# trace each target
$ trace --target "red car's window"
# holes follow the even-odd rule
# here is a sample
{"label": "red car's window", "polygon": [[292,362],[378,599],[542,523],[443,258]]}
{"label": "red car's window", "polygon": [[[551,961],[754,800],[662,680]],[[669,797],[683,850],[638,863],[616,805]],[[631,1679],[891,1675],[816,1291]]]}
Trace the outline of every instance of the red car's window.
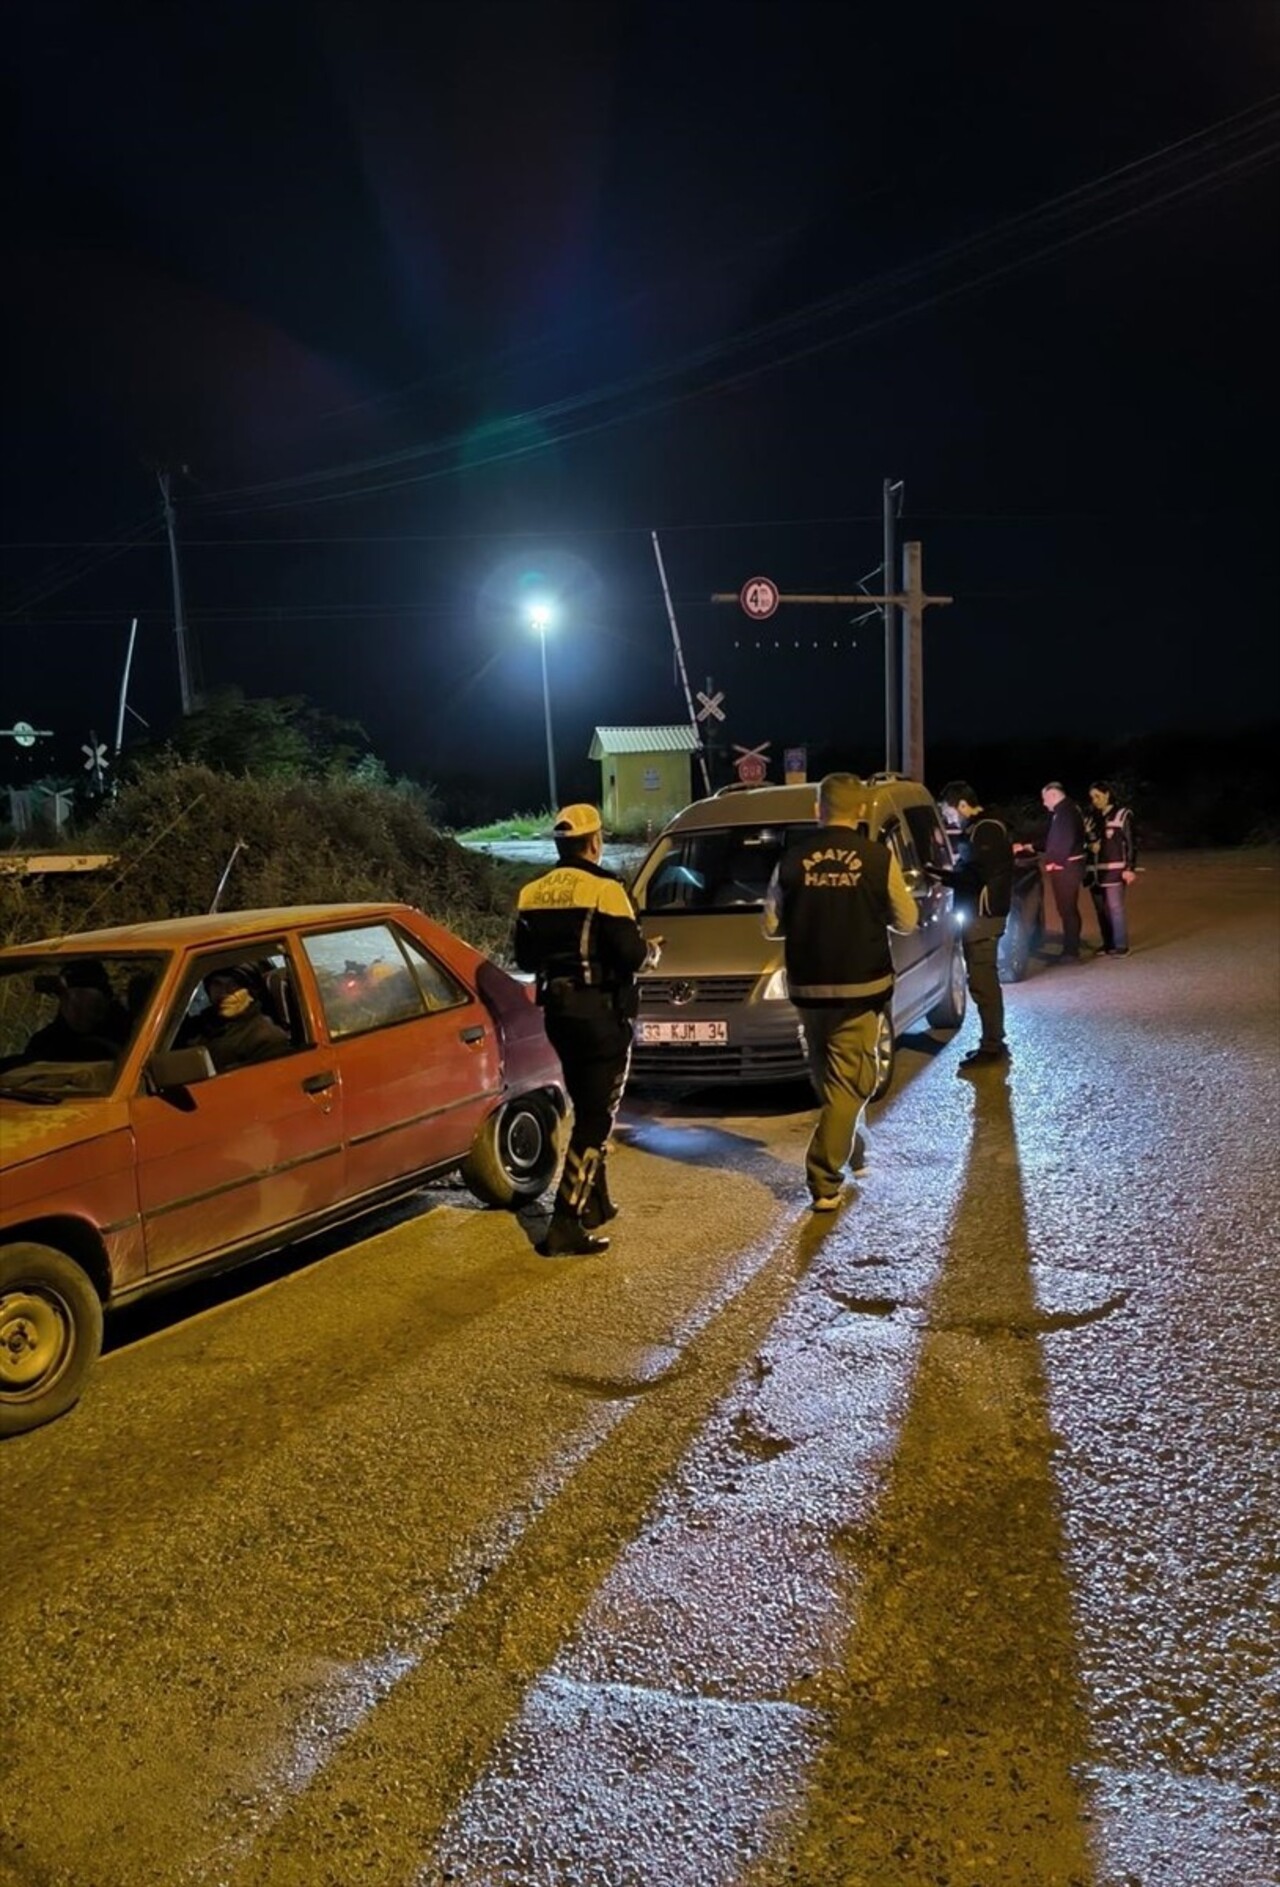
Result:
{"label": "red car's window", "polygon": [[421,1017],[428,1012],[427,1000],[392,928],[385,924],[372,924],[350,929],[311,934],[302,938],[303,947],[315,973],[325,1017],[332,1038],[339,1039]]}
{"label": "red car's window", "polygon": [[225,949],[202,954],[191,963],[162,1033],[162,1040],[173,1047],[208,1047],[217,1075],[285,1055],[307,1045],[305,1029],[294,992],[284,944],[253,944],[251,956]]}
{"label": "red car's window", "polygon": [[448,970],[429,954],[417,940],[398,932],[399,941],[408,958],[428,1009],[432,1014],[467,1002],[469,993]]}

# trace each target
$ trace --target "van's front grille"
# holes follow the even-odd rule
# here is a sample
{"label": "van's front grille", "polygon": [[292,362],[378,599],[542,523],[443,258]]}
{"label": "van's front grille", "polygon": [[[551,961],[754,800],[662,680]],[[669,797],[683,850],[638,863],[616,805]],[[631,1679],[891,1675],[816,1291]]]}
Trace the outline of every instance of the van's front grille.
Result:
{"label": "van's front grille", "polygon": [[642,1084],[646,1080],[707,1085],[725,1081],[798,1079],[807,1075],[807,1061],[798,1034],[794,1039],[760,1045],[634,1045],[631,1064],[633,1078]]}
{"label": "van's front grille", "polygon": [[758,974],[741,976],[645,977],[637,980],[642,1009],[673,1006],[685,1009],[743,1003],[750,998],[759,980]]}

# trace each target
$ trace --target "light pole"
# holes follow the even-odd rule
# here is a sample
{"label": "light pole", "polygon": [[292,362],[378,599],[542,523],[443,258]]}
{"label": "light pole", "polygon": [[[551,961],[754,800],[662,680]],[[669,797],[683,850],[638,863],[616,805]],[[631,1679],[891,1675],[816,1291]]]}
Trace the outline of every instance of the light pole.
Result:
{"label": "light pole", "polygon": [[550,802],[550,809],[553,818],[558,806],[547,660],[547,631],[551,622],[551,610],[545,605],[537,605],[530,612],[530,624],[539,637],[541,657],[541,664]]}

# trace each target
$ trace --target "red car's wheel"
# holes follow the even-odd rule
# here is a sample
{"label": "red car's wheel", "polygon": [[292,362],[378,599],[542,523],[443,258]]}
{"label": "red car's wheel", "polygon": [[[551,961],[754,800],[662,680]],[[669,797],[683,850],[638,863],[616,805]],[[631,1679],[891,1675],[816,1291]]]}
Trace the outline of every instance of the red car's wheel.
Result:
{"label": "red car's wheel", "polygon": [[550,1184],[558,1166],[561,1118],[553,1102],[543,1093],[509,1100],[484,1123],[460,1172],[465,1184],[485,1205],[512,1210],[539,1197]]}
{"label": "red car's wheel", "polygon": [[0,1436],[13,1436],[54,1420],[78,1400],[101,1347],[104,1313],[96,1289],[81,1267],[60,1251],[34,1243],[16,1243],[0,1250]]}

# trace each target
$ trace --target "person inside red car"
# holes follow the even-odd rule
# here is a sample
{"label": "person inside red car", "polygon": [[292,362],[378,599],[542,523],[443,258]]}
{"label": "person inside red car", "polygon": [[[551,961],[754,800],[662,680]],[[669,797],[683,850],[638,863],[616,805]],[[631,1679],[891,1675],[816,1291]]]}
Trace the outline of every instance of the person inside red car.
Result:
{"label": "person inside red car", "polygon": [[287,1032],[262,1010],[263,987],[260,976],[251,965],[231,965],[213,971],[203,980],[209,1006],[180,1032],[179,1046],[202,1046],[207,1049],[218,1073],[272,1059],[291,1051],[293,1045]]}
{"label": "person inside red car", "polygon": [[31,1035],[20,1058],[22,1062],[55,1061],[61,1062],[113,1060],[128,1040],[131,1028],[129,1015],[115,997],[105,967],[94,958],[70,962],[54,978],[37,978],[37,988],[59,997],[56,1017]]}

